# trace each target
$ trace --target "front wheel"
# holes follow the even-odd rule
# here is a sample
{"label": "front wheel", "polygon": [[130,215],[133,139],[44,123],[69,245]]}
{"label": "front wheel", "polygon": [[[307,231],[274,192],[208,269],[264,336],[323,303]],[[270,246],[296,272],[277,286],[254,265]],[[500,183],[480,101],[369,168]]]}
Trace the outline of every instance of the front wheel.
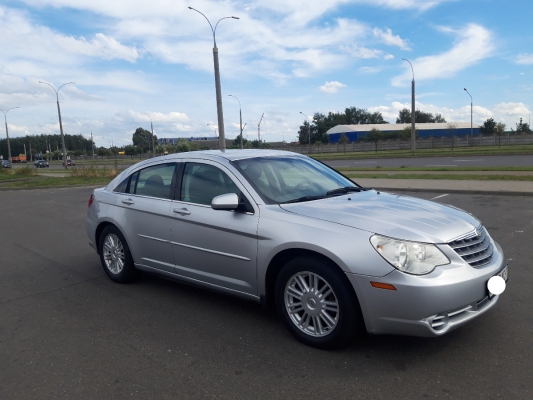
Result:
{"label": "front wheel", "polygon": [[133,264],[133,260],[129,248],[125,239],[119,229],[109,224],[103,231],[100,237],[99,246],[100,259],[105,272],[112,281],[119,283],[125,283],[131,281],[135,276],[136,270]]}
{"label": "front wheel", "polygon": [[275,296],[277,309],[284,323],[290,332],[301,342],[310,346],[325,349],[339,348],[346,345],[351,341],[362,325],[362,319],[359,304],[353,289],[345,277],[332,265],[319,259],[310,257],[300,257],[287,263],[278,276],[275,289]]}

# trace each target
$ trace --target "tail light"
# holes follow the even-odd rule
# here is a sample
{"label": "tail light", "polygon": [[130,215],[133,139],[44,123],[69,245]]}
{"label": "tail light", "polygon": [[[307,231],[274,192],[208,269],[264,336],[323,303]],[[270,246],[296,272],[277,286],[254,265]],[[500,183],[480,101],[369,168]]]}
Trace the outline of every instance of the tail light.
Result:
{"label": "tail light", "polygon": [[88,203],[88,208],[90,208],[93,202],[95,197],[94,195],[95,194],[91,195],[89,200]]}

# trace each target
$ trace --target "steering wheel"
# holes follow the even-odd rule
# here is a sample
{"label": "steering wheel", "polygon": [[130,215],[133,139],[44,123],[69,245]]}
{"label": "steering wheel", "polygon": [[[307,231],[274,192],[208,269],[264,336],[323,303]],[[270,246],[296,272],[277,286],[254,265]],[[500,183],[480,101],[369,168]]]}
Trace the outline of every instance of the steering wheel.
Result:
{"label": "steering wheel", "polygon": [[313,182],[307,179],[305,179],[297,184],[294,188],[295,191],[302,191],[308,188]]}

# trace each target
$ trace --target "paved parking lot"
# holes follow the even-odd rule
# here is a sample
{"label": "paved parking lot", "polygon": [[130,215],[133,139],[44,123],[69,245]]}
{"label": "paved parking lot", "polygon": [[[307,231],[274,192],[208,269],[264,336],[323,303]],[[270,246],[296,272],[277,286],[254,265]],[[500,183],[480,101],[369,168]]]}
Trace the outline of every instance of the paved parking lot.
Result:
{"label": "paved parking lot", "polygon": [[471,323],[443,337],[437,339],[363,335],[347,349],[330,352],[313,349],[297,343],[273,314],[256,304],[146,275],[131,285],[115,285],[104,274],[97,256],[87,244],[84,221],[90,188],[0,192],[0,399],[45,398],[289,398],[293,399],[328,398],[533,398],[533,271],[533,209],[531,197],[429,193],[412,193],[416,197],[430,198],[462,208],[478,216],[495,239],[502,245],[510,264],[510,280],[498,306]]}

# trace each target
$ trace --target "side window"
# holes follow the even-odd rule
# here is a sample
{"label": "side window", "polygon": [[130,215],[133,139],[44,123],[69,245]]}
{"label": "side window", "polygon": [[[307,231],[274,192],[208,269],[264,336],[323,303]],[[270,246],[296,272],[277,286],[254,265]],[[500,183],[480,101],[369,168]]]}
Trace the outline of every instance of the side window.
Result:
{"label": "side window", "polygon": [[213,198],[220,195],[230,193],[235,193],[242,198],[241,192],[229,176],[224,172],[218,168],[211,165],[196,163],[186,163],[184,170],[180,197],[182,201],[206,205],[210,205]]}
{"label": "side window", "polygon": [[140,195],[166,199],[172,199],[172,194],[171,190],[176,164],[172,163],[173,164],[162,164],[146,168],[133,175],[130,181],[129,189],[129,193],[133,193]]}

